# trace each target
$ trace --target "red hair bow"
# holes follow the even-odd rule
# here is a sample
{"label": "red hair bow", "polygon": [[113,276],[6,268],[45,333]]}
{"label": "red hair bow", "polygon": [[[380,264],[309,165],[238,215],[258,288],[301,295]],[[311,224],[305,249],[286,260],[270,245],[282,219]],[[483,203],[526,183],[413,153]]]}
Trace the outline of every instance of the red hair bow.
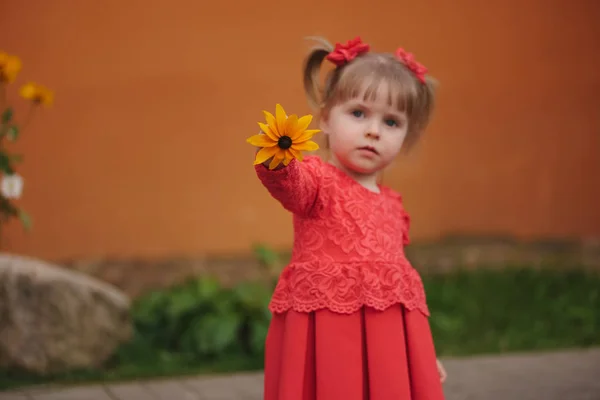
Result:
{"label": "red hair bow", "polygon": [[362,42],[361,37],[356,37],[355,39],[347,41],[347,43],[345,44],[336,43],[334,50],[328,54],[326,58],[337,66],[341,66],[351,61],[359,55],[368,52],[371,47],[367,44]]}
{"label": "red hair bow", "polygon": [[406,65],[407,68],[411,70],[422,83],[425,83],[425,75],[428,71],[427,68],[415,60],[414,55],[404,50],[403,48],[398,48],[395,53],[396,58],[401,62]]}

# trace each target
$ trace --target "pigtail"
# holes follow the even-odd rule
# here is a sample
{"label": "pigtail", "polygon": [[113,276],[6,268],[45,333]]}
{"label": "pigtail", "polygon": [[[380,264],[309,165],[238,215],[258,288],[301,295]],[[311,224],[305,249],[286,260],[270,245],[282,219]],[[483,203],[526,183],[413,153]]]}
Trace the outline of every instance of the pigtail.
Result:
{"label": "pigtail", "polygon": [[436,102],[436,94],[438,86],[438,81],[431,76],[427,75],[424,82],[420,85],[420,90],[421,92],[419,96],[420,98],[422,113],[424,117],[421,124],[419,128],[422,132],[428,125],[430,121],[435,108]]}
{"label": "pigtail", "polygon": [[403,146],[403,150],[409,152],[414,147],[421,137],[422,134],[429,124],[436,104],[436,94],[438,85],[438,81],[427,74],[424,78],[424,82],[417,80],[416,84],[417,94],[414,99],[413,106],[411,114],[415,115],[412,121],[409,129],[409,133],[406,138]]}
{"label": "pigtail", "polygon": [[321,66],[328,54],[334,49],[333,45],[323,38],[317,37],[308,38],[317,41],[318,43],[311,51],[307,57],[304,64],[303,77],[304,86],[308,101],[312,107],[318,110],[322,107],[323,97],[322,99],[323,90],[319,83]]}

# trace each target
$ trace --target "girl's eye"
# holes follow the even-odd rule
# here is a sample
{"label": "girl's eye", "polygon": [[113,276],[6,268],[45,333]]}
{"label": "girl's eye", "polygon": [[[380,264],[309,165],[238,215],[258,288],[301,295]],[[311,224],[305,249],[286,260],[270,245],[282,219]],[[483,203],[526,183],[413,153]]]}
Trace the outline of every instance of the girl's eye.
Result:
{"label": "girl's eye", "polygon": [[385,124],[391,127],[395,127],[399,125],[394,119],[386,119],[385,122]]}
{"label": "girl's eye", "polygon": [[363,116],[363,112],[360,110],[354,110],[353,112],[352,110],[352,115],[358,118],[362,117]]}

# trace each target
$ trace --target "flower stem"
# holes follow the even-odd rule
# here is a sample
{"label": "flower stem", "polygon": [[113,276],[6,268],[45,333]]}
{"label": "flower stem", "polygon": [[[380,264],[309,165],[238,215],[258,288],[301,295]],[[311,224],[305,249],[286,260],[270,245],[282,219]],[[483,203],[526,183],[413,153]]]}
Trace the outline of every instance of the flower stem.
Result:
{"label": "flower stem", "polygon": [[33,117],[35,111],[37,107],[37,103],[32,102],[23,122],[19,125],[19,129],[21,133],[22,133],[25,128],[31,121]]}
{"label": "flower stem", "polygon": [[[6,82],[0,80],[0,113],[4,113],[8,106],[6,88]],[[5,122],[2,118],[0,121],[0,140],[3,138],[8,130],[9,122]]]}
{"label": "flower stem", "polygon": [[2,111],[6,108],[8,104],[7,103],[6,83],[4,81],[0,81],[0,110],[2,110]]}

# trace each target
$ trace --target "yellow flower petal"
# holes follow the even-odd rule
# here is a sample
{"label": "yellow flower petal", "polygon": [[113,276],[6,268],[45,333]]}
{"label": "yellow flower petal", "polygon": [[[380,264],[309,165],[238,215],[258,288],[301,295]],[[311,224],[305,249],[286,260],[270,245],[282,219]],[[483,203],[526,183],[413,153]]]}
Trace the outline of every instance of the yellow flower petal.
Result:
{"label": "yellow flower petal", "polygon": [[291,157],[298,159],[300,161],[304,160],[303,159],[303,156],[301,152],[293,148],[289,148],[288,151],[290,153]]}
{"label": "yellow flower petal", "polygon": [[312,121],[312,115],[306,115],[298,119],[293,136],[291,136],[294,140],[302,134],[308,127]]}
{"label": "yellow flower petal", "polygon": [[264,134],[257,134],[247,139],[247,142],[252,145],[259,147],[271,147],[277,145],[277,141],[272,140],[270,137]]}
{"label": "yellow flower petal", "polygon": [[303,151],[313,151],[319,149],[319,147],[317,143],[313,141],[304,141],[306,142],[299,143],[295,143],[291,146],[294,150]]}
{"label": "yellow flower petal", "polygon": [[262,133],[263,132],[273,140],[277,141],[278,139],[278,135],[274,132],[273,131],[270,126],[259,122],[258,124],[261,129]]}
{"label": "yellow flower petal", "polygon": [[33,99],[36,93],[36,89],[34,85],[35,84],[29,83],[22,86],[20,91],[20,95],[24,98],[29,100]]}
{"label": "yellow flower petal", "polygon": [[276,121],[274,116],[270,112],[266,111],[263,110],[263,113],[268,126],[275,127],[276,125]]}
{"label": "yellow flower petal", "polygon": [[298,120],[298,116],[294,114],[288,117],[285,123],[285,129],[281,134],[281,135],[285,135],[291,138],[295,131]]}
{"label": "yellow flower petal", "polygon": [[263,163],[273,156],[280,150],[278,146],[275,146],[271,147],[265,147],[258,151],[255,157],[254,165],[260,164]]}
{"label": "yellow flower petal", "polygon": [[273,157],[269,165],[269,169],[275,169],[281,162],[284,158],[284,152],[282,151],[278,151]]}
{"label": "yellow flower petal", "polygon": [[316,133],[320,132],[321,131],[317,129],[315,130],[307,130],[305,131],[299,136],[295,139],[293,141],[296,143],[301,143],[306,141],[312,138]]}
{"label": "yellow flower petal", "polygon": [[280,136],[283,135],[287,118],[287,116],[284,109],[283,108],[280,104],[276,104],[276,112],[275,116],[276,122],[276,128]]}

